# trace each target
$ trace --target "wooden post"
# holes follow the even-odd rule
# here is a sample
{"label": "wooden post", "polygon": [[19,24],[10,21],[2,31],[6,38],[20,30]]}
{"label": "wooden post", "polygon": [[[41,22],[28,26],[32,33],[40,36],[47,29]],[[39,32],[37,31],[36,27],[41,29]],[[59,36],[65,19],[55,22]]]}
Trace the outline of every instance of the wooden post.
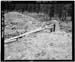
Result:
{"label": "wooden post", "polygon": [[59,31],[60,29],[59,22],[56,20],[52,20],[52,21],[54,25],[54,31]]}

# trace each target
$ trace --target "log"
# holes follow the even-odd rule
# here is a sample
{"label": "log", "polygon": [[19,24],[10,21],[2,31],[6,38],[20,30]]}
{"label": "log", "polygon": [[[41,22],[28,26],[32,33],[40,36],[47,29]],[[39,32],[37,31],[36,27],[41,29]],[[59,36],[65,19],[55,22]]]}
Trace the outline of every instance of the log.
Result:
{"label": "log", "polygon": [[[47,27],[47,26],[43,28],[41,27],[37,29],[33,30],[32,31],[21,34],[18,36],[14,36],[16,37],[10,38],[5,40],[4,43],[14,42],[15,39],[23,36],[28,35],[32,33],[34,33],[38,31],[40,31],[47,28],[50,29],[48,28],[53,28],[51,27]],[[53,25],[52,23],[51,26]]]}

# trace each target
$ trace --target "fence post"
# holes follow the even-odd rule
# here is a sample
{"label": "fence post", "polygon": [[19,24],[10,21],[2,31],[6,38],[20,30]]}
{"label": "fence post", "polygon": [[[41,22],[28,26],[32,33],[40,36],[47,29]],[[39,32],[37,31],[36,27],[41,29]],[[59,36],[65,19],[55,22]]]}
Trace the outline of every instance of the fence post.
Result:
{"label": "fence post", "polygon": [[60,30],[59,22],[56,20],[52,20],[54,25],[54,30],[55,32]]}

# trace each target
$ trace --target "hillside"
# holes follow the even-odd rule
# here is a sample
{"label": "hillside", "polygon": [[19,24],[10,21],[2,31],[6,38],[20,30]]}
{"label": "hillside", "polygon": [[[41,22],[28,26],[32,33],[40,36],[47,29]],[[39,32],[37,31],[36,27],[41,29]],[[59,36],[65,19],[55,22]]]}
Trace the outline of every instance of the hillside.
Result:
{"label": "hillside", "polygon": [[[40,60],[44,59],[49,60],[62,60],[60,59],[64,60],[63,59],[65,60],[72,59],[72,29],[71,23],[69,24],[65,23],[64,24],[65,24],[64,27],[65,27],[66,24],[69,27],[70,26],[70,29],[71,31],[67,31],[69,32],[65,31],[68,29],[61,28],[61,30],[60,31],[52,32],[47,32],[50,30],[45,31],[45,30],[30,34],[31,35],[24,36],[14,41],[16,42],[6,44],[4,45],[5,47],[5,60],[25,60],[29,59],[33,60],[34,58],[34,60],[39,59],[37,60],[41,59]],[[27,15],[16,12],[11,12],[6,14],[5,15],[5,39],[8,39],[12,37],[17,36],[23,33],[30,31],[47,24],[46,20],[45,22],[42,22],[38,19],[32,16],[29,16],[32,14],[28,15],[30,14]],[[63,26],[63,24],[62,22],[60,25]]]}

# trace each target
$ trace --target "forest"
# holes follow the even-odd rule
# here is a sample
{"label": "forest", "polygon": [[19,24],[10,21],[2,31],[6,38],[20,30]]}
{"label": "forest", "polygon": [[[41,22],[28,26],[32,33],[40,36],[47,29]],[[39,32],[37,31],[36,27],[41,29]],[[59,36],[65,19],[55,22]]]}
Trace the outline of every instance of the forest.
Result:
{"label": "forest", "polygon": [[73,12],[72,8],[73,9],[72,5],[73,7],[72,3],[66,3],[68,4],[62,3],[63,4],[59,3],[51,3],[51,2],[47,4],[45,3],[38,3],[40,4],[36,3],[28,3],[24,4],[26,3],[18,4],[20,3],[14,4],[16,3],[7,2],[7,4],[4,4],[4,9],[7,13],[9,11],[13,11],[26,12],[24,11],[30,12],[34,12],[38,13],[41,12],[46,14],[49,15],[50,19],[53,17],[57,17],[55,18],[59,19],[63,21],[67,21],[65,20],[71,21],[72,19],[72,14],[73,16],[72,12],[73,14],[72,10]]}

